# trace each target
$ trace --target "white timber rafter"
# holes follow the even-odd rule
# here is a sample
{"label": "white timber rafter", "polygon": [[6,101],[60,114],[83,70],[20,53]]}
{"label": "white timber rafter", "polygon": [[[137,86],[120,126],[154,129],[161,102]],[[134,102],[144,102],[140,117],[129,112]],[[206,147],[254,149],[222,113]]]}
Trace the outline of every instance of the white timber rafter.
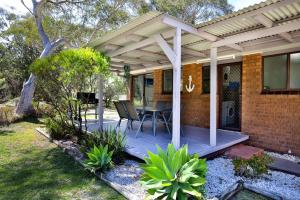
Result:
{"label": "white timber rafter", "polygon": [[230,44],[233,44],[248,41],[265,37],[276,35],[293,31],[300,29],[300,21],[297,21],[297,20],[290,23],[284,24],[271,27],[272,28],[265,28],[257,30],[247,32],[239,34],[232,36],[227,37],[219,41],[214,42],[211,47],[215,47],[226,46]]}
{"label": "white timber rafter", "polygon": [[207,25],[201,28],[200,29],[204,28],[205,30],[210,29],[218,28],[224,25],[241,20],[248,18],[253,18],[257,15],[276,9],[277,9],[284,6],[299,2],[299,0],[282,0],[284,1],[279,1],[270,5],[260,8],[254,10],[243,14],[238,15],[234,17],[233,17],[213,23],[214,24]]}
{"label": "white timber rafter", "polygon": [[123,56],[115,56],[117,57],[112,57],[111,60],[114,61],[118,62],[118,60],[122,60],[124,62],[132,62],[136,64],[143,64],[156,65],[160,65],[160,63],[155,61],[149,61],[138,58],[134,58]]}
{"label": "white timber rafter", "polygon": [[[167,24],[167,25],[175,27],[179,27],[183,30],[187,32],[197,36],[201,38],[205,39],[211,42],[214,42],[218,40],[223,39],[212,34],[206,32],[200,29],[197,29],[192,26],[179,21],[170,16],[166,16],[162,18],[163,23]],[[244,49],[240,46],[235,44],[228,44],[230,45],[226,45],[229,47],[239,51],[241,51]]]}
{"label": "white timber rafter", "polygon": [[161,48],[170,61],[174,66],[175,63],[175,59],[176,55],[175,53],[169,45],[160,34],[158,34],[153,36],[154,39]]}
{"label": "white timber rafter", "polygon": [[[264,25],[265,27],[270,28],[274,26],[274,24],[272,20],[271,20],[263,14],[259,14],[254,17],[255,21],[256,20],[260,23]],[[282,32],[284,33],[279,33],[280,38],[281,37],[289,42],[293,42],[292,36],[288,33],[286,32]]]}

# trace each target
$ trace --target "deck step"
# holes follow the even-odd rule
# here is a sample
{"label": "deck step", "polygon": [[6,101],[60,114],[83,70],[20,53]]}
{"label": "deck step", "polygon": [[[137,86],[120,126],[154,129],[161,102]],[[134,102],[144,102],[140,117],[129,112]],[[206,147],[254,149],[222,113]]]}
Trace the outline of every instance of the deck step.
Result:
{"label": "deck step", "polygon": [[280,171],[284,172],[298,176],[300,176],[300,164],[291,161],[286,159],[280,158],[272,157],[273,159],[273,163],[268,166],[271,169]]}
{"label": "deck step", "polygon": [[255,147],[242,144],[239,144],[232,147],[228,150],[224,154],[230,158],[238,158],[248,160],[252,158],[254,156],[259,156],[264,154],[264,150],[260,148]]}

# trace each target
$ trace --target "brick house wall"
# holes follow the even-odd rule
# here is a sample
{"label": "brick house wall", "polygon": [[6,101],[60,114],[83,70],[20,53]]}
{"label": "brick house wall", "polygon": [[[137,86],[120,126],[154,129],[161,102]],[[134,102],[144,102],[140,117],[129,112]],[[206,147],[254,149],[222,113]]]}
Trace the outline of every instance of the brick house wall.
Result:
{"label": "brick house wall", "polygon": [[[202,94],[202,64],[191,64],[183,66],[182,70],[183,84],[183,90],[181,95],[182,107],[181,119],[183,124],[188,125],[204,127],[209,127],[209,94]],[[154,98],[153,96],[154,101],[172,101],[172,94],[163,94],[162,90],[163,80],[163,70],[156,70],[153,72],[154,82]],[[188,84],[188,78],[190,74],[192,77],[192,83],[195,84],[195,89],[190,93],[186,92],[185,85]]]}
{"label": "brick house wall", "polygon": [[[291,149],[294,154],[300,155],[300,95],[285,95],[281,94],[271,95],[262,94],[262,54],[255,54],[251,55],[247,55],[243,57],[242,74],[242,92],[241,125],[241,131],[250,136],[249,144],[275,151],[286,152]],[[183,124],[201,127],[209,128],[210,100],[209,94],[202,94],[202,64],[189,64],[182,67],[183,85],[183,89],[181,97],[183,108],[181,118]],[[163,70],[157,70],[153,71],[154,85],[153,97],[154,101],[172,101],[172,94],[162,94],[162,86]],[[195,88],[190,94],[186,91],[185,86],[188,82],[188,75],[192,75],[193,82]]]}
{"label": "brick house wall", "polygon": [[292,153],[300,155],[300,95],[275,94],[271,95],[262,94],[262,54],[255,54],[253,55],[248,55],[243,57],[242,92],[242,131],[250,136],[250,144],[272,150],[277,151],[286,152],[291,149]]}

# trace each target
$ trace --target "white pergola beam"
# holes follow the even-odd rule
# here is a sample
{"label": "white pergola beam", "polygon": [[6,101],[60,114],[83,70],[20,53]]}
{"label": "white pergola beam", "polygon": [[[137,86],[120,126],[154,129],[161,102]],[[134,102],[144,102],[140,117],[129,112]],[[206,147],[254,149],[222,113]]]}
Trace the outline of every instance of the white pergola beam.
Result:
{"label": "white pergola beam", "polygon": [[261,29],[247,32],[232,36],[230,36],[219,41],[212,43],[212,47],[216,47],[225,46],[232,44],[243,42],[251,40],[257,39],[274,35],[276,35],[288,32],[293,31],[300,29],[300,21],[295,21],[293,22],[281,25],[273,26],[275,27]]}
{"label": "white pergola beam", "polygon": [[110,59],[114,61],[121,60],[125,62],[133,62],[137,64],[145,64],[156,65],[160,65],[160,63],[158,62],[152,61],[148,61],[141,59],[137,58],[133,58],[124,56],[117,56]]}
{"label": "white pergola beam", "polygon": [[[154,39],[161,48],[168,58],[173,65],[175,64],[176,56],[175,52],[171,49],[168,43],[164,40],[160,34],[158,34],[153,36]],[[174,43],[173,45],[175,45]],[[180,44],[181,46],[181,43]]]}
{"label": "white pergola beam", "polygon": [[105,51],[109,51],[118,49],[118,48],[121,46],[112,44],[108,44],[103,47]]}
{"label": "white pergola beam", "polygon": [[115,51],[109,52],[106,54],[111,57],[117,56],[121,54],[123,54],[130,51],[134,50],[150,45],[154,43],[156,41],[152,38],[148,38],[146,39],[141,41],[137,43],[131,44],[127,46],[121,48]]}
{"label": "white pergola beam", "polygon": [[271,10],[277,9],[280,7],[288,5],[299,2],[299,0],[282,0],[284,1],[279,1],[270,5],[260,8],[254,10],[228,19],[205,26],[205,30],[208,29],[218,28],[219,27],[225,24],[231,23],[234,22],[248,18],[252,18],[257,15],[267,12]]}
{"label": "white pergola beam", "polygon": [[[274,25],[273,21],[269,19],[269,18],[262,14],[260,14],[254,17],[255,19],[266,27],[269,28],[273,27]],[[285,32],[286,33],[280,33],[279,36],[286,40],[290,42],[293,42],[293,40],[290,34]]]}
{"label": "white pergola beam", "polygon": [[98,82],[98,116],[99,130],[103,130],[103,116],[104,112],[103,99],[103,95],[104,83],[103,76],[101,75],[99,75]]}
{"label": "white pergola beam", "polygon": [[164,18],[163,16],[162,22],[166,24],[173,27],[178,27],[182,29],[182,30],[187,32],[198,36],[204,39],[211,41],[216,41],[218,38],[215,36],[211,34],[204,31],[198,30],[192,26],[179,21],[169,16],[165,16]]}
{"label": "white pergola beam", "polygon": [[290,43],[294,42],[294,40],[291,35],[292,34],[286,33],[281,33],[279,34],[280,36],[281,37],[289,42],[292,42]]}
{"label": "white pergola beam", "polygon": [[130,34],[126,36],[126,39],[130,41],[137,42],[138,42],[144,39],[144,38],[145,37],[134,34]]}
{"label": "white pergola beam", "polygon": [[[209,41],[214,42],[218,40],[219,39],[223,39],[211,34],[206,32],[200,29],[197,29],[192,26],[179,21],[169,16],[166,16],[162,18],[163,23],[164,23],[170,26],[177,27],[178,27],[187,32],[200,37]],[[241,51],[244,49],[238,45],[234,44],[231,44],[227,46],[236,50]]]}
{"label": "white pergola beam", "polygon": [[125,53],[124,55],[128,53],[128,54],[131,53],[135,55],[147,56],[148,57],[159,59],[160,61],[165,60],[167,60],[166,56],[158,53],[154,53],[149,51],[141,50],[133,50],[133,51]]}
{"label": "white pergola beam", "polygon": [[145,66],[141,64],[141,65],[127,63],[125,62],[110,62],[110,65],[114,67],[122,68],[123,70],[124,66],[125,65],[129,65],[134,68],[144,68]]}
{"label": "white pergola beam", "polygon": [[217,104],[216,99],[217,101],[217,48],[213,47],[210,51],[210,96],[210,145],[212,146],[216,146],[216,139],[217,121],[217,112],[216,108]]}
{"label": "white pergola beam", "polygon": [[181,30],[180,28],[176,28],[176,35],[175,35],[173,44],[174,52],[173,51],[175,58],[174,56],[173,69],[173,105],[172,110],[173,108],[172,125],[172,142],[177,149],[180,148],[180,140],[181,112],[180,113],[181,109],[180,110],[181,104],[181,53]]}
{"label": "white pergola beam", "polygon": [[182,53],[187,54],[198,57],[206,57],[207,55],[199,51],[193,50],[188,48],[182,47]]}
{"label": "white pergola beam", "polygon": [[254,19],[265,26],[265,27],[270,28],[273,26],[273,21],[269,19],[269,18],[262,14],[257,14],[259,15],[254,16]]}

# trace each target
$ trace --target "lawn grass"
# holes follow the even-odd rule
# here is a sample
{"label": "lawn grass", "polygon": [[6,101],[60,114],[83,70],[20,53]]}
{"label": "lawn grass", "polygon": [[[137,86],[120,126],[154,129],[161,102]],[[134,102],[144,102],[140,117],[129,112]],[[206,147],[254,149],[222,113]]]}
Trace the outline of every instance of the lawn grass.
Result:
{"label": "lawn grass", "polygon": [[82,199],[124,199],[121,195],[100,180],[96,179],[95,176],[85,170],[69,156],[46,139],[35,132],[35,128],[39,126],[41,122],[36,119],[28,119],[24,121],[15,123],[8,127],[4,127],[0,128],[0,199],[18,199]]}

